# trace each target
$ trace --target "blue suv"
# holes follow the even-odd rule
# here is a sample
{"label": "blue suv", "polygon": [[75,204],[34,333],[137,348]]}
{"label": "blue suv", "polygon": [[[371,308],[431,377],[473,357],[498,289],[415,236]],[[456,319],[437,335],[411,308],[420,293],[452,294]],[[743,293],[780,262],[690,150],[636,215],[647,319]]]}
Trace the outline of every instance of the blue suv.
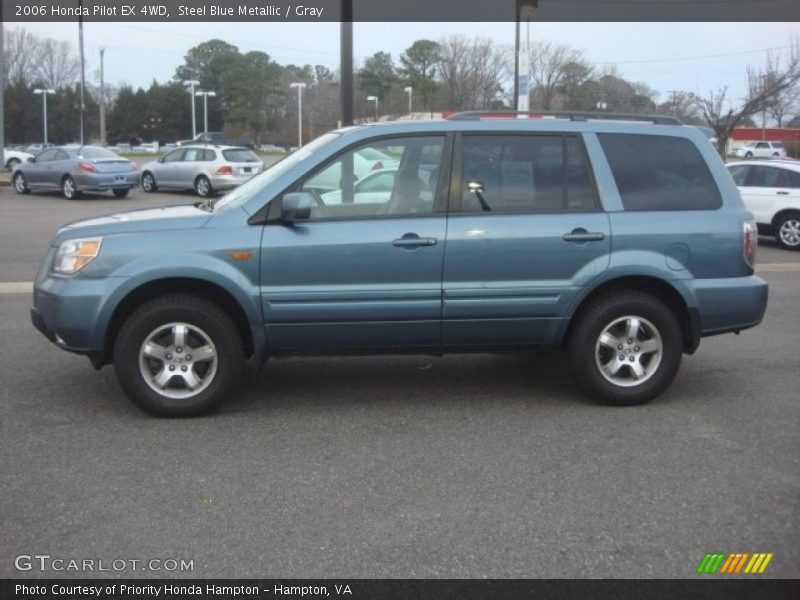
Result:
{"label": "blue suv", "polygon": [[525,115],[469,112],[438,121],[385,123],[350,127],[323,135],[217,201],[124,213],[69,224],[57,232],[35,281],[32,323],[62,349],[88,356],[97,368],[113,362],[122,388],[144,410],[169,417],[210,413],[235,391],[247,363],[257,369],[268,357],[311,354],[506,352],[545,348],[565,350],[579,385],[600,402],[617,405],[641,404],[664,392],[676,375],[683,353],[694,353],[701,337],[742,330],[759,324],[766,310],[768,287],[754,272],[756,227],[722,161],[700,131],[667,117],[576,114]]}

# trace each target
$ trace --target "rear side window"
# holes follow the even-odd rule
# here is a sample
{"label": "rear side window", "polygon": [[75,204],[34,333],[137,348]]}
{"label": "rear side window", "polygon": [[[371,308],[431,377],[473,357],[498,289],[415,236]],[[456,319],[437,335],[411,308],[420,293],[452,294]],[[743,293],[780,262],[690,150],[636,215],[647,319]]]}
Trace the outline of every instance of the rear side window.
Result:
{"label": "rear side window", "polygon": [[463,139],[462,161],[461,204],[462,212],[540,212],[594,210],[597,205],[593,181],[586,156],[578,139],[572,136],[554,135],[511,135],[507,136],[465,135]]}
{"label": "rear side window", "polygon": [[719,208],[722,203],[720,192],[702,155],[690,140],[678,137],[631,134],[597,134],[607,157],[625,208],[630,211],[685,210],[706,210]]}
{"label": "rear side window", "polygon": [[249,149],[231,149],[222,151],[223,155],[226,161],[233,162],[259,162],[259,158]]}

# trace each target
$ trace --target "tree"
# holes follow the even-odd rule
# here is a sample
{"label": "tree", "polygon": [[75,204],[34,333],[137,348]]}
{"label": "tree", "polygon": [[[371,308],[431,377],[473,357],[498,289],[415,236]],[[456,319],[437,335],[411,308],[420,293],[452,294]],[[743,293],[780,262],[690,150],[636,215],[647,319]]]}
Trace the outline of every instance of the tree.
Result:
{"label": "tree", "polygon": [[80,62],[73,52],[71,45],[65,41],[58,41],[51,39],[44,39],[39,42],[34,61],[32,72],[32,80],[50,88],[57,89],[71,85],[77,80],[80,72]]}
{"label": "tree", "polygon": [[32,78],[38,46],[38,38],[23,28],[15,28],[4,31],[4,46],[2,56],[4,64],[4,77],[3,86],[19,84],[28,85]]}
{"label": "tree", "polygon": [[438,72],[441,83],[440,97],[442,106],[449,110],[473,110],[501,108],[504,104],[504,83],[508,78],[508,53],[496,46],[492,40],[479,38],[471,40],[457,35],[440,41],[440,60],[438,64]]}
{"label": "tree", "polygon": [[534,44],[530,49],[529,54],[530,74],[532,83],[531,98],[531,106],[547,111],[553,110],[565,83],[572,77],[582,72],[587,74],[591,73],[591,68],[586,62],[582,52],[564,44],[557,44],[544,41]]}
{"label": "tree", "polygon": [[389,90],[397,79],[396,70],[391,55],[385,52],[378,52],[364,61],[364,66],[359,70],[357,75],[358,83],[361,89],[368,94],[377,96],[380,98],[385,98]]}
{"label": "tree", "polygon": [[729,100],[727,86],[710,92],[704,97],[696,96],[697,105],[707,123],[715,132],[720,153],[724,158],[727,148],[727,143],[734,128],[741,125],[744,119],[749,118],[767,109],[776,96],[793,87],[800,79],[800,42],[793,40],[788,58],[785,65],[775,59],[768,58],[765,65],[759,69],[747,68],[748,88],[748,97],[738,104],[734,104]]}
{"label": "tree", "polygon": [[796,115],[785,125],[789,128],[800,128],[800,115]]}
{"label": "tree", "polygon": [[437,88],[435,77],[438,64],[441,58],[441,46],[436,42],[429,40],[416,40],[400,57],[400,67],[399,72],[404,84],[412,87],[416,96],[420,98],[423,110],[427,111]]}

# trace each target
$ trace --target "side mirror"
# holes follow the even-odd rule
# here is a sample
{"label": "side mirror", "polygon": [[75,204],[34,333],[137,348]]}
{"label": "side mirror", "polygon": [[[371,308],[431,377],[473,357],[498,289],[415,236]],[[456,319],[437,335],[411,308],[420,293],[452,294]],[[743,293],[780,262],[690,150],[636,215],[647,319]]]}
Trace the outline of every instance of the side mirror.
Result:
{"label": "side mirror", "polygon": [[281,199],[281,222],[287,224],[292,224],[297,221],[310,219],[311,214],[311,210],[313,203],[312,195],[308,192],[300,192],[298,193],[287,193]]}
{"label": "side mirror", "polygon": [[27,160],[27,162],[31,163],[35,163],[36,161],[35,157],[29,157]]}

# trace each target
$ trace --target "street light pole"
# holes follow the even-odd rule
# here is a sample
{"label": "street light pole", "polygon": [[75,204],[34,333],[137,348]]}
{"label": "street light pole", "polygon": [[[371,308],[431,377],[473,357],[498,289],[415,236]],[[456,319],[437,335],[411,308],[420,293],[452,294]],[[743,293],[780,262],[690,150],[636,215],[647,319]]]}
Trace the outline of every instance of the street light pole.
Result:
{"label": "street light pole", "polygon": [[295,82],[290,84],[290,88],[296,88],[298,91],[298,147],[302,147],[302,90],[306,88],[306,84],[301,82]]}
{"label": "street light pole", "polygon": [[105,102],[104,73],[104,49],[102,46],[100,49],[100,131],[101,145],[105,146],[107,142],[106,137],[106,125]]}
{"label": "street light pole", "polygon": [[404,91],[408,94],[408,106],[409,118],[411,118],[412,110],[412,106],[413,88],[412,86],[404,87]]}
{"label": "street light pole", "polygon": [[366,100],[369,101],[374,101],[375,103],[375,121],[377,122],[379,118],[379,100],[378,96],[372,95],[368,96],[367,96]]}
{"label": "street light pole", "polygon": [[47,117],[47,95],[56,93],[54,89],[41,88],[37,88],[33,90],[34,94],[38,95],[42,95],[43,99],[43,128],[44,144],[46,145],[48,142]]}
{"label": "street light pole", "polygon": [[205,91],[199,90],[196,92],[196,96],[203,96],[204,100],[204,133],[208,133],[208,106],[207,102],[209,97],[215,97],[216,93],[212,91]]}
{"label": "street light pole", "polygon": [[190,88],[191,110],[192,124],[192,138],[195,138],[197,134],[196,131],[195,99],[195,86],[199,85],[200,82],[196,80],[187,80],[182,83]]}

